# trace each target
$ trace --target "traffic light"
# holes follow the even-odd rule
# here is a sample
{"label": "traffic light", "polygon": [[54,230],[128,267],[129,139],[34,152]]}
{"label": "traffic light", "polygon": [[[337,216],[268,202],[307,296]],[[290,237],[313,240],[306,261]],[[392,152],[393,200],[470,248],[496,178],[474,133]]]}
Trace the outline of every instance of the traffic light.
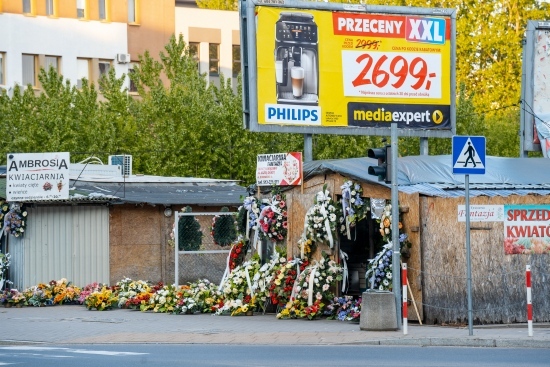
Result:
{"label": "traffic light", "polygon": [[374,175],[378,176],[378,180],[387,183],[391,183],[391,145],[387,145],[381,148],[374,148],[368,149],[367,154],[368,158],[374,158],[378,159],[378,166],[368,166],[368,174]]}

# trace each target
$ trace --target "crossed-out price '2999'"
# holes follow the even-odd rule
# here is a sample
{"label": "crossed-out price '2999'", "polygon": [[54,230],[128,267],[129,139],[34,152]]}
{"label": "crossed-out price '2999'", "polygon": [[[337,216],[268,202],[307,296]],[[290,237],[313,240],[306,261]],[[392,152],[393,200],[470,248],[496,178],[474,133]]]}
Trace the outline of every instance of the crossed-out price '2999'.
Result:
{"label": "crossed-out price '2999'", "polygon": [[432,54],[424,53],[369,52],[348,50],[342,51],[344,92],[345,96],[395,98],[431,98],[436,99],[441,98],[441,55],[436,53]]}

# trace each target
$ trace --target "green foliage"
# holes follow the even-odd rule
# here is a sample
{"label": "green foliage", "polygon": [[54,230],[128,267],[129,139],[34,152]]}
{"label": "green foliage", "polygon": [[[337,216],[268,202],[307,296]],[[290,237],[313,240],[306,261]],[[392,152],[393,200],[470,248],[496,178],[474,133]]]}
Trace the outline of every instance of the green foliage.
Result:
{"label": "green foliage", "polygon": [[[178,224],[178,245],[180,251],[195,251],[199,250],[202,244],[202,239],[203,235],[201,229],[200,231],[201,226],[197,219],[191,215],[184,215],[179,219]],[[182,211],[185,213],[191,213],[192,209],[189,205]]]}
{"label": "green foliage", "polygon": [[238,10],[238,1],[234,0],[196,0],[196,3],[199,8],[211,9],[224,10]]}
{"label": "green foliage", "polygon": [[[237,238],[236,225],[234,216],[231,214],[222,214],[214,217],[213,219],[211,233],[215,243],[222,247],[228,246],[234,242]],[[221,212],[227,212],[230,210],[226,207],[221,208]]]}

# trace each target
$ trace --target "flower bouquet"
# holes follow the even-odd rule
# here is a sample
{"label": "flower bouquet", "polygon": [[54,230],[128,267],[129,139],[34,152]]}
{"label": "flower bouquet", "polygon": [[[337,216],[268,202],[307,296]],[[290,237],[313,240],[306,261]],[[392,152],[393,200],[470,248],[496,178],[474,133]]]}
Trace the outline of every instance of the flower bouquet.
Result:
{"label": "flower bouquet", "polygon": [[81,290],[80,294],[78,298],[78,303],[83,304],[84,304],[86,299],[89,295],[93,293],[101,290],[105,285],[101,283],[94,282],[87,285],[83,288]]}
{"label": "flower bouquet", "polygon": [[341,297],[335,297],[330,304],[328,304],[326,308],[324,313],[327,317],[327,319],[337,319],[341,321],[346,321],[359,322],[361,312],[362,298],[355,299],[353,296],[345,296]]}
{"label": "flower bouquet", "polygon": [[111,288],[104,286],[99,290],[94,291],[85,298],[84,304],[88,310],[93,310],[94,308],[99,311],[103,311],[105,310],[112,309],[114,305],[116,305],[118,301],[118,298]]}
{"label": "flower bouquet", "polygon": [[296,299],[306,302],[309,307],[316,300],[321,302],[333,300],[334,296],[331,289],[337,282],[342,280],[342,276],[343,268],[333,260],[332,261],[324,251],[322,257],[319,261],[312,262],[299,276],[294,286],[295,287]]}
{"label": "flower bouquet", "polygon": [[232,245],[229,256],[229,271],[233,271],[235,268],[243,263],[247,253],[248,246],[240,235],[240,238]]}
{"label": "flower bouquet", "polygon": [[53,301],[54,304],[75,304],[79,303],[78,300],[81,290],[80,288],[73,285],[64,278],[57,281],[51,281],[50,284],[54,298]]}
{"label": "flower bouquet", "polygon": [[367,213],[370,209],[368,199],[363,199],[362,196],[363,191],[360,184],[350,180],[345,182],[341,187],[342,193],[342,197],[340,201],[342,209],[339,221],[340,224],[339,231],[349,239],[351,239],[350,229],[354,227],[360,221],[365,218]]}
{"label": "flower bouquet", "polygon": [[142,301],[149,301],[151,293],[151,288],[149,283],[145,281],[140,280],[134,281],[129,278],[125,278],[116,283],[116,287],[118,294],[118,307],[121,308],[140,309]]}
{"label": "flower bouquet", "polygon": [[330,196],[325,184],[322,191],[316,194],[314,205],[307,210],[305,218],[305,238],[309,239],[314,242],[328,243],[331,248],[333,247],[335,230],[337,221],[337,209],[331,197]]}
{"label": "flower bouquet", "polygon": [[153,312],[166,313],[174,313],[177,301],[176,294],[179,290],[173,285],[164,285],[163,287],[155,291],[150,298],[149,303],[151,309],[152,307]]}
{"label": "flower bouquet", "polygon": [[232,315],[247,312],[249,308],[253,310],[256,306],[255,302],[254,291],[252,280],[255,274],[260,268],[259,262],[255,259],[251,259],[234,269],[225,280],[221,287],[223,300],[220,304],[215,314],[225,314],[229,313]]}
{"label": "flower bouquet", "polygon": [[24,291],[27,301],[29,305],[38,307],[48,305],[53,305],[53,299],[52,288],[49,284],[40,283],[37,285],[29,288]]}
{"label": "flower bouquet", "polygon": [[287,261],[285,255],[286,251],[276,248],[272,256],[271,260],[260,267],[252,279],[256,297],[259,303],[259,306],[265,311],[267,302],[270,298],[272,290],[270,289],[274,276],[278,273],[279,269],[287,264]]}
{"label": "flower bouquet", "polygon": [[279,269],[275,272],[273,277],[269,286],[270,295],[272,304],[281,306],[285,305],[292,300],[292,296],[295,283],[299,273],[303,272],[309,264],[308,259],[300,260],[302,259],[294,259],[281,264]]}
{"label": "flower bouquet", "polygon": [[26,297],[24,293],[20,292],[16,289],[11,289],[4,292],[8,293],[7,295],[7,302],[17,306],[18,305],[19,307],[26,304]]}
{"label": "flower bouquet", "polygon": [[252,196],[248,196],[244,198],[243,203],[238,209],[237,218],[237,226],[238,232],[242,235],[247,239],[251,237],[249,234],[251,230],[257,230],[257,222],[260,215],[260,208],[257,201],[256,197]]}
{"label": "flower bouquet", "polygon": [[189,283],[189,288],[188,295],[193,298],[194,302],[197,306],[197,310],[203,313],[210,313],[215,311],[214,307],[217,302],[221,297],[222,293],[218,290],[218,286],[206,279],[200,279],[193,283]]}

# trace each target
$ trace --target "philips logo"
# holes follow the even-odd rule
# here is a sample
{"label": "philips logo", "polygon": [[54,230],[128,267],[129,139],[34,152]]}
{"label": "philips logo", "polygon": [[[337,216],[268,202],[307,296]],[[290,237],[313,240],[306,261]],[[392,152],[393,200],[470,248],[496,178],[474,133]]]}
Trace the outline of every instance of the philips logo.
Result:
{"label": "philips logo", "polygon": [[270,104],[265,104],[265,119],[266,123],[285,123],[295,125],[321,125],[320,114],[320,107],[315,107],[298,105]]}
{"label": "philips logo", "polygon": [[419,42],[435,44],[445,44],[445,37],[446,23],[444,19],[436,18],[429,18],[407,17],[406,30],[406,40],[414,42]]}

